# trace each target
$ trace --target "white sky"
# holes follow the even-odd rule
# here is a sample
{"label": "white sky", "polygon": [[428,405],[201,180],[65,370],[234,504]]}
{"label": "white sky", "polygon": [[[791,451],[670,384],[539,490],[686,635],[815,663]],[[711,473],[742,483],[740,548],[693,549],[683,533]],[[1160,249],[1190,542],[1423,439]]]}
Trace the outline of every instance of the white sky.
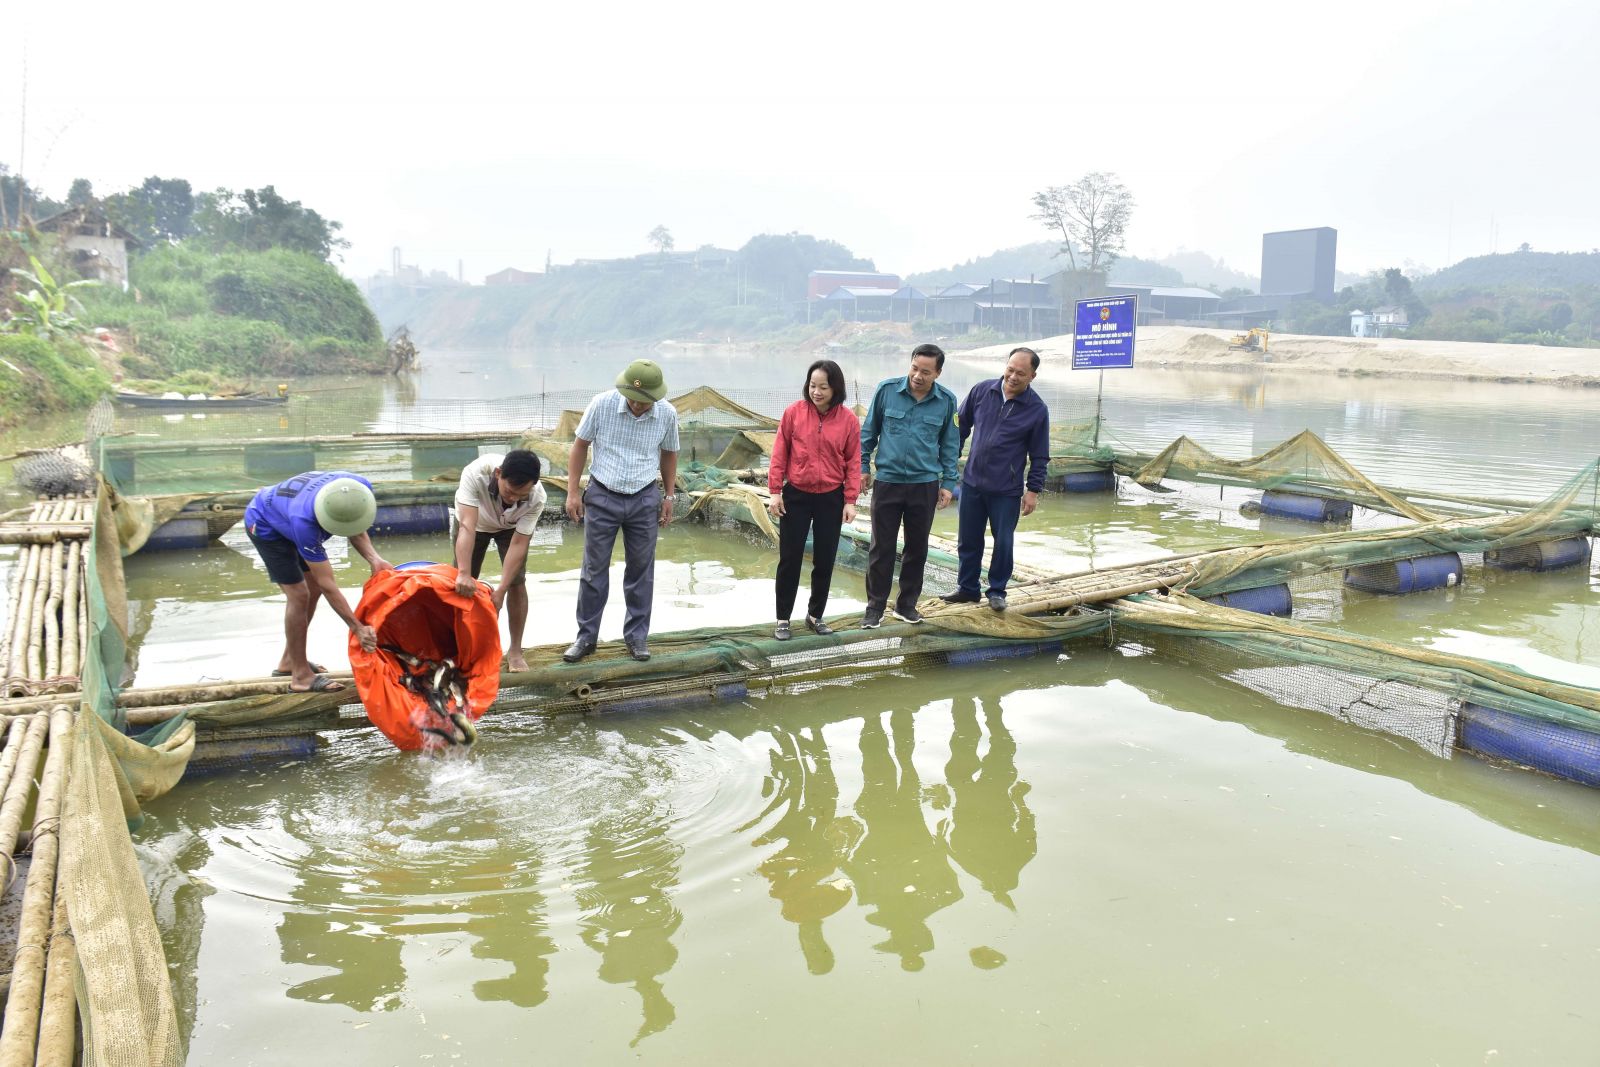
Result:
{"label": "white sky", "polygon": [[154,174],[238,189],[269,184],[344,224],[346,271],[360,276],[387,266],[395,244],[409,263],[453,273],[460,258],[470,281],[508,265],[541,270],[548,248],[557,261],[646,251],[648,230],[664,222],[682,247],[740,245],[753,233],[799,231],[836,239],[898,274],[935,268],[1047,235],[1028,217],[1032,192],[1097,169],[1117,172],[1137,197],[1128,250],[1146,257],[1199,248],[1255,274],[1262,231],[1330,224],[1339,230],[1339,269],[1356,272],[1410,261],[1433,266],[1526,242],[1543,251],[1600,247],[1600,215],[1590,198],[1600,154],[1595,122],[1600,4],[1491,4],[1432,1],[1090,5],[1047,0],[1001,3],[580,2],[427,5],[88,3],[23,17],[0,48],[0,158],[17,170],[23,78],[18,40],[27,41],[27,177],[58,198],[79,175],[107,194]]}

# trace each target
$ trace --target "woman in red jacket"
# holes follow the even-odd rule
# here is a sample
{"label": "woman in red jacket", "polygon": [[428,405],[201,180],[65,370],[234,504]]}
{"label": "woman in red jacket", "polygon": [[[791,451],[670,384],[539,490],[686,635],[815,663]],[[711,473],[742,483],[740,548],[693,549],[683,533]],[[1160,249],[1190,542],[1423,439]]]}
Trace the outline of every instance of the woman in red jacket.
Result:
{"label": "woman in red jacket", "polygon": [[813,543],[813,568],[806,626],[821,636],[834,632],[823,620],[842,523],[854,521],[856,500],[861,488],[859,419],[845,404],[845,384],[841,368],[832,360],[818,360],[808,368],[802,398],[785,409],[774,443],[769,471],[769,510],[779,521],[780,558],[776,575],[777,625],[773,635],[779,640],[791,639],[790,617],[797,594],[808,532]]}

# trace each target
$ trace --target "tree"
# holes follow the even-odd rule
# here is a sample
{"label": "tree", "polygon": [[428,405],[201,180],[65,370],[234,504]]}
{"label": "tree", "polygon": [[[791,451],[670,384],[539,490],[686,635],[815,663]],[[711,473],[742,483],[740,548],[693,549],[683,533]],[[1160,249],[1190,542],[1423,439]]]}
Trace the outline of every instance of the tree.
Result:
{"label": "tree", "polygon": [[805,293],[808,274],[814,270],[847,270],[874,271],[873,260],[855,257],[850,249],[837,242],[792,232],[784,235],[762,234],[751,238],[739,252],[739,263],[748,285],[765,294],[770,303],[801,299]]}
{"label": "tree", "polygon": [[1084,261],[1083,268],[1091,272],[1107,270],[1124,251],[1125,232],[1134,204],[1132,195],[1113,173],[1091,172],[1070,185],[1049,187],[1034,195],[1033,201],[1038,210],[1029,217],[1041,221],[1051,232],[1060,232],[1062,243],[1058,255],[1066,254],[1071,270],[1078,271],[1080,256]]}
{"label": "tree", "polygon": [[26,291],[18,290],[13,294],[17,302],[17,311],[0,321],[0,333],[15,332],[30,334],[47,340],[54,337],[86,332],[88,328],[74,313],[83,314],[83,307],[74,294],[75,290],[99,284],[91,280],[78,280],[62,283],[57,281],[35,256],[29,255],[31,271],[12,268],[10,274],[34,287]]}
{"label": "tree", "polygon": [[6,164],[0,163],[0,229],[20,228],[24,215],[37,219],[47,218],[60,210],[62,205],[47,198],[37,189],[20,176],[12,174]]}
{"label": "tree", "polygon": [[348,242],[336,235],[342,224],[325,218],[297,201],[286,200],[269,184],[259,190],[247,189],[240,195],[222,187],[194,198],[193,223],[195,231],[214,247],[233,246],[255,251],[278,247],[309,253],[327,261],[334,249],[348,247]]}
{"label": "tree", "polygon": [[663,255],[674,248],[674,239],[669,229],[664,225],[657,225],[647,236],[647,240]]}
{"label": "tree", "polygon": [[80,177],[72,181],[67,197],[67,206],[72,207],[86,207],[96,203],[91,180]]}
{"label": "tree", "polygon": [[151,176],[135,189],[108,197],[104,201],[107,216],[130,233],[147,248],[162,242],[176,242],[194,233],[193,217],[195,202],[189,181],[182,179],[167,179]]}

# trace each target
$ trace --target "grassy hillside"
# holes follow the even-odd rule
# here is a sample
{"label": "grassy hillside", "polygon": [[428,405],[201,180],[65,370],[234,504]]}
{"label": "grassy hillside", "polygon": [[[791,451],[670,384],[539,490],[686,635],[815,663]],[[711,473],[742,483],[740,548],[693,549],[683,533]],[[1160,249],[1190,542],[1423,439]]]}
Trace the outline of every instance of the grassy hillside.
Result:
{"label": "grassy hillside", "polygon": [[1459,289],[1465,287],[1488,288],[1510,287],[1567,289],[1578,286],[1600,286],[1600,252],[1558,253],[1535,252],[1530,250],[1468,258],[1440,271],[1416,279],[1416,289],[1425,293]]}
{"label": "grassy hillside", "polygon": [[[1044,241],[1003,249],[945,269],[922,272],[908,276],[907,283],[925,286],[943,286],[959,282],[988,283],[991,278],[1025,279],[1031,275],[1039,279],[1067,268],[1066,259],[1056,254],[1060,246],[1058,242]],[[1109,276],[1112,283],[1170,285],[1179,286],[1185,284],[1184,277],[1179,271],[1155,262],[1125,255],[1115,262]]]}
{"label": "grassy hillside", "polygon": [[87,290],[83,298],[92,324],[126,331],[132,350],[123,357],[126,371],[137,378],[165,379],[190,370],[242,378],[318,373],[375,372],[386,369],[384,341],[377,319],[356,287],[328,264],[309,254],[285,250],[209,252],[181,245],[162,246],[133,260],[129,293],[108,289]]}

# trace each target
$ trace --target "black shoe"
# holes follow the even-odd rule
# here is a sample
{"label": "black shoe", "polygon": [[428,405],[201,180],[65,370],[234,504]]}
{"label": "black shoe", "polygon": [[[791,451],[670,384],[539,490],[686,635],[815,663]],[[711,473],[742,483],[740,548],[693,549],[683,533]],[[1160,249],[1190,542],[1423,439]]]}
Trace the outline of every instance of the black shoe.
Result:
{"label": "black shoe", "polygon": [[981,598],[976,592],[970,592],[958,590],[940,597],[944,602],[952,604],[979,603]]}
{"label": "black shoe", "polygon": [[864,613],[861,625],[863,629],[870,629],[877,628],[881,625],[884,613],[882,609],[868,608]]}
{"label": "black shoe", "polygon": [[792,632],[791,625],[789,620],[782,620],[777,623],[774,630],[774,638],[779,641],[789,641],[792,637]]}
{"label": "black shoe", "polygon": [[924,621],[924,617],[914,606],[909,608],[904,609],[897,607],[894,609],[894,613],[898,618],[907,623],[914,624],[920,623]]}
{"label": "black shoe", "polygon": [[596,645],[595,641],[579,638],[570,645],[562,654],[562,659],[569,664],[578,662],[595,651]]}
{"label": "black shoe", "polygon": [[987,598],[988,607],[995,612],[1004,612],[1007,608],[1007,600],[1004,594],[998,593],[990,593]]}
{"label": "black shoe", "polygon": [[630,643],[627,645],[630,656],[636,661],[643,662],[650,660],[651,654],[647,646],[643,641],[638,643]]}
{"label": "black shoe", "polygon": [[808,629],[819,636],[827,636],[833,634],[833,630],[825,621],[820,618],[808,615],[806,619],[806,625]]}

